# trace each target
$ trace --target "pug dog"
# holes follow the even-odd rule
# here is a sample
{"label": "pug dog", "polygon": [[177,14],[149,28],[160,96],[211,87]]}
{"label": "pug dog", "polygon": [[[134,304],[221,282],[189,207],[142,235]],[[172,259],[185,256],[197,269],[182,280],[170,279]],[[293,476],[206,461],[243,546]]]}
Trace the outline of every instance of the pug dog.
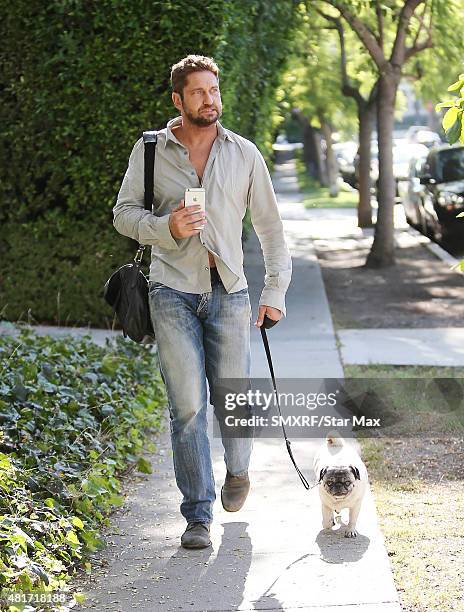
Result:
{"label": "pug dog", "polygon": [[319,484],[319,493],[322,504],[323,529],[330,529],[335,525],[334,512],[338,514],[345,508],[349,508],[349,521],[345,528],[345,537],[352,538],[357,537],[356,524],[361,507],[362,501],[368,485],[368,475],[366,466],[354,448],[350,445],[336,432],[329,432],[324,442],[314,458],[314,469],[316,478]]}

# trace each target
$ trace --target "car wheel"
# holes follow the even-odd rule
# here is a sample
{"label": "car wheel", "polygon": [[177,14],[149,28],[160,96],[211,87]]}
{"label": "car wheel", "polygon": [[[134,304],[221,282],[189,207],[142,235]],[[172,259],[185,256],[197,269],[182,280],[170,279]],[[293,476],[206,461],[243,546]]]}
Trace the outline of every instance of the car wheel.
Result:
{"label": "car wheel", "polygon": [[446,244],[450,243],[457,238],[455,230],[451,227],[450,226],[441,224],[441,241]]}
{"label": "car wheel", "polygon": [[436,219],[433,220],[432,232],[433,240],[439,243],[443,242],[447,237],[447,235],[446,228]]}

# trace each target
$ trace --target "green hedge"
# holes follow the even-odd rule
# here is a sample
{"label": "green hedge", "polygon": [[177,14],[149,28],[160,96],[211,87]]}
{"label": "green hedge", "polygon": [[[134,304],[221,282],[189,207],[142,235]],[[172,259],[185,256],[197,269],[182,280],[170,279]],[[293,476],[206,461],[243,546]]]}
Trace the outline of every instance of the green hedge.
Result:
{"label": "green hedge", "polygon": [[115,346],[97,347],[87,336],[81,339],[38,337],[24,330],[20,337],[0,336],[0,368],[2,375],[0,386],[0,593],[10,589],[17,592],[66,591],[74,567],[83,563],[91,571],[85,555],[103,546],[97,532],[101,524],[108,525],[109,512],[124,501],[120,493],[120,475],[135,467],[144,472],[150,471],[150,466],[141,454],[144,449],[154,450],[154,443],[145,443],[150,434],[159,430],[165,397],[155,355],[150,350],[119,338]]}
{"label": "green hedge", "polygon": [[3,93],[0,114],[3,131],[0,158],[3,174],[0,189],[1,206],[0,221],[7,219],[33,220],[51,208],[70,212],[76,219],[85,219],[97,209],[105,219],[114,200],[133,144],[143,130],[163,125],[171,114],[169,70],[172,63],[194,49],[213,54],[223,31],[223,13],[221,0],[198,4],[185,1],[135,2],[124,0],[101,0],[94,2],[79,0],[17,0],[0,21],[2,45],[1,60],[3,68],[1,78]]}
{"label": "green hedge", "polygon": [[[9,222],[5,226],[5,239],[0,251],[2,263],[2,297],[0,311],[0,319],[19,320],[34,324],[69,325],[85,326],[95,324],[108,329],[113,327],[112,311],[103,299],[102,292],[104,284],[111,273],[135,254],[137,243],[116,233],[110,220],[103,224],[100,219],[76,220],[67,215],[62,215],[55,211],[51,211],[35,221],[20,223]],[[145,262],[150,258],[145,254]]]}
{"label": "green hedge", "polygon": [[118,235],[112,226],[112,210],[131,148],[143,129],[160,128],[177,113],[171,103],[169,81],[170,65],[190,52],[212,55],[220,63],[225,125],[256,141],[265,154],[270,154],[274,93],[285,63],[298,3],[293,0],[282,0],[272,3],[261,0],[210,1],[202,4],[165,0],[135,3],[124,0],[103,0],[93,4],[80,0],[17,0],[0,19],[0,32],[2,40],[0,84],[3,94],[0,117],[3,128],[0,155],[3,174],[0,184],[0,260],[0,316],[13,321],[29,317],[36,321],[109,326],[111,313],[101,298],[101,284],[118,263],[125,263],[133,255],[134,243]]}
{"label": "green hedge", "polygon": [[272,112],[276,104],[276,90],[280,83],[286,60],[292,46],[294,32],[298,22],[299,15],[298,8],[300,3],[294,0],[283,0],[272,2],[265,0],[241,0],[228,3],[227,16],[227,36],[223,38],[219,46],[218,53],[224,73],[224,84],[221,88],[223,93],[224,123],[255,142],[268,160],[271,155],[275,129],[273,122]]}

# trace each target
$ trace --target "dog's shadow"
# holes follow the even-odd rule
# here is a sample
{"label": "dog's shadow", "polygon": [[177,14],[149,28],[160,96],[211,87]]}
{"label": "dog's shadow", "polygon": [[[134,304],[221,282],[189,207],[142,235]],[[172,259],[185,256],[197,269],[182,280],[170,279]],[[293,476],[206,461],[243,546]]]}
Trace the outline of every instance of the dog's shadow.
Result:
{"label": "dog's shadow", "polygon": [[356,562],[360,560],[368,549],[370,542],[369,538],[358,533],[357,537],[353,538],[346,538],[344,535],[344,526],[335,530],[321,530],[316,538],[316,542],[320,550],[322,560],[329,563],[339,564],[349,562]]}

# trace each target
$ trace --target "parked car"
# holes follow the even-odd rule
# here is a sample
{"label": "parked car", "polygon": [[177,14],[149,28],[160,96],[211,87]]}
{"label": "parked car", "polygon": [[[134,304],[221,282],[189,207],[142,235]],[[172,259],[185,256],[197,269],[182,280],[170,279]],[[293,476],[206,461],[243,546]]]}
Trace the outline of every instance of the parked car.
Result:
{"label": "parked car", "polygon": [[410,223],[418,225],[423,232],[438,241],[454,237],[464,237],[464,219],[457,218],[458,213],[464,212],[464,146],[459,144],[454,146],[444,145],[430,150],[424,162],[417,160],[417,165],[414,169],[410,168],[410,183],[408,187],[407,195],[403,201],[407,218]]}
{"label": "parked car", "polygon": [[411,126],[406,133],[406,137],[410,142],[415,143],[422,144],[430,148],[443,144],[442,140],[438,133],[435,132],[426,126]]}
{"label": "parked car", "polygon": [[[393,173],[396,183],[395,196],[399,197],[399,191],[398,186],[399,182],[407,179],[409,174],[409,164],[411,159],[427,155],[428,149],[424,145],[412,143],[404,139],[395,139],[393,142],[392,156],[393,154]],[[371,183],[375,194],[378,187],[379,169],[377,141],[371,141]],[[359,176],[359,154],[355,159],[355,174],[357,183]]]}
{"label": "parked car", "polygon": [[396,195],[399,196],[399,191],[398,186],[399,182],[408,178],[411,160],[416,160],[421,158],[425,159],[429,151],[429,150],[425,145],[412,143],[406,141],[394,140],[393,155],[393,173],[397,184]]}
{"label": "parked car", "polygon": [[334,143],[333,148],[338,166],[339,172],[343,179],[343,181],[354,187],[354,158],[357,152],[358,144],[354,141],[345,141],[347,142]]}
{"label": "parked car", "polygon": [[426,154],[418,157],[414,157],[410,160],[407,177],[398,181],[398,191],[399,197],[404,208],[406,218],[408,223],[426,235],[428,234],[425,212],[422,203],[424,188],[420,182],[420,178],[423,173],[423,169],[428,153],[428,149]]}

